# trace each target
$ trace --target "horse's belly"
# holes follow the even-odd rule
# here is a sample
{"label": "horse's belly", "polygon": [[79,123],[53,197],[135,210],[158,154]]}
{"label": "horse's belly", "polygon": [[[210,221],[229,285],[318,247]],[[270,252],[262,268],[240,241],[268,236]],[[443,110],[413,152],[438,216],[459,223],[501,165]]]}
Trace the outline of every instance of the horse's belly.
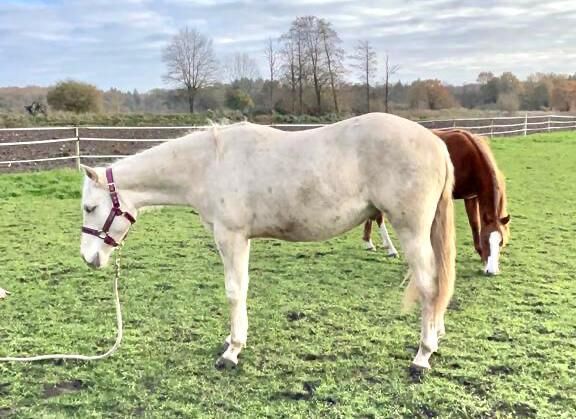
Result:
{"label": "horse's belly", "polygon": [[320,211],[316,210],[288,211],[268,216],[262,214],[254,218],[254,222],[251,227],[251,238],[264,237],[292,241],[320,241],[330,239],[346,232],[359,225],[376,212],[374,208],[365,204],[334,208]]}

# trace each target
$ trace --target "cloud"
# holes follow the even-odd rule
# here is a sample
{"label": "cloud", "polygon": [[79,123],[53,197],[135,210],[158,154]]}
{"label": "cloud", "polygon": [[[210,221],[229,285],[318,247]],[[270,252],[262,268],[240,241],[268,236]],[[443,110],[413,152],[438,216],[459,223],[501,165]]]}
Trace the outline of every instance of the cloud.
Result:
{"label": "cloud", "polygon": [[573,72],[576,65],[576,32],[571,29],[576,17],[576,2],[572,0],[431,0],[389,0],[376,2],[371,0],[132,0],[5,0],[0,3],[0,84],[5,85],[48,85],[65,78],[76,77],[105,88],[112,87],[143,90],[162,86],[163,65],[161,61],[161,49],[181,27],[188,25],[211,37],[218,56],[223,59],[235,52],[248,52],[264,67],[263,43],[270,37],[277,37],[288,29],[291,21],[298,16],[315,15],[331,22],[343,40],[345,49],[350,53],[357,40],[370,39],[381,57],[388,51],[393,62],[402,65],[397,77],[405,81],[421,78],[438,78],[447,82],[460,83],[475,80],[479,71],[488,70],[495,72],[512,71],[522,77],[537,71]]}

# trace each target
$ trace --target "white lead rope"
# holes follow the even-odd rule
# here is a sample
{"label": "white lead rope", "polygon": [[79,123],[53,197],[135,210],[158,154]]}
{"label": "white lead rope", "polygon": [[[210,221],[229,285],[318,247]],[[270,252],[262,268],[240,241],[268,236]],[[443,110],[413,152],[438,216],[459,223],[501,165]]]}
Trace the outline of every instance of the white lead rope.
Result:
{"label": "white lead rope", "polygon": [[115,272],[113,284],[116,311],[117,325],[117,334],[115,343],[108,351],[102,354],[90,356],[75,354],[54,354],[25,357],[0,357],[0,362],[31,362],[45,360],[56,360],[60,359],[65,360],[74,360],[91,361],[103,359],[113,354],[119,348],[123,335],[123,328],[122,315],[118,287],[120,274],[121,244],[118,250],[117,256],[115,260]]}

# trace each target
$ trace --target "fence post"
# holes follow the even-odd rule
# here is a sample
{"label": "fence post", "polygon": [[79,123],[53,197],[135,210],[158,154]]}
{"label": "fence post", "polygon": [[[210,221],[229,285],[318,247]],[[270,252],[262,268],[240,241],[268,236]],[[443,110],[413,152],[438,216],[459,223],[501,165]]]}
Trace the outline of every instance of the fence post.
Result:
{"label": "fence post", "polygon": [[456,128],[456,121],[454,118],[452,126],[453,129]]}
{"label": "fence post", "polygon": [[491,119],[490,132],[490,137],[492,140],[494,133],[494,119]]}
{"label": "fence post", "polygon": [[76,156],[76,160],[77,170],[80,171],[81,169],[80,164],[81,166],[80,147],[80,143],[79,128],[75,126],[75,134],[76,142],[75,140]]}
{"label": "fence post", "polygon": [[527,134],[528,126],[528,115],[526,112],[525,116],[524,127],[524,136],[528,135]]}
{"label": "fence post", "polygon": [[551,129],[551,117],[552,116],[548,115],[547,124],[547,132],[550,133]]}

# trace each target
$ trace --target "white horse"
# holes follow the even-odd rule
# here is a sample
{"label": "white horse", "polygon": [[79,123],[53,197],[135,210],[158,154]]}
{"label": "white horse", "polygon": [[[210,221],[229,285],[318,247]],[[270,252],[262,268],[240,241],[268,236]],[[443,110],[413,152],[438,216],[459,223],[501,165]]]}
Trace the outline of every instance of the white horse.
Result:
{"label": "white horse", "polygon": [[81,255],[94,268],[105,267],[116,244],[122,240],[141,208],[158,205],[183,205],[195,208],[217,244],[225,269],[225,288],[231,311],[231,332],[226,341],[226,350],[217,361],[216,366],[235,366],[247,339],[248,322],[246,305],[250,243],[251,238],[273,238],[291,241],[318,241],[332,238],[356,227],[378,211],[384,212],[396,230],[412,275],[406,291],[406,303],[419,298],[422,306],[421,343],[412,365],[418,368],[429,368],[429,358],[438,346],[438,337],[444,333],[444,314],[453,291],[455,275],[455,246],[452,195],[453,169],[445,144],[428,130],[413,122],[393,115],[372,113],[316,129],[296,132],[287,132],[245,122],[191,134],[118,161],[107,169],[83,167],[87,177],[84,184],[82,202],[85,226],[81,241]]}

